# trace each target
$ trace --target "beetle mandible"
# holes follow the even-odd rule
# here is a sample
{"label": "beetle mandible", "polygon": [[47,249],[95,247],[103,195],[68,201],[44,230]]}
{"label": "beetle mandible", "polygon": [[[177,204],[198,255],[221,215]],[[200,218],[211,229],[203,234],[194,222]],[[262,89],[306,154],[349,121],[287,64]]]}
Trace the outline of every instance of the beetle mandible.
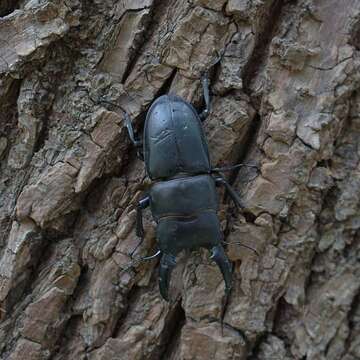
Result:
{"label": "beetle mandible", "polygon": [[171,95],[162,95],[154,101],[147,112],[143,133],[143,139],[138,139],[135,135],[129,115],[125,111],[125,122],[131,142],[137,147],[138,153],[145,163],[146,173],[152,182],[148,195],[139,201],[137,207],[137,235],[143,239],[142,210],[150,206],[153,218],[157,224],[156,234],[159,250],[156,255],[161,255],[159,274],[159,287],[161,295],[165,300],[169,300],[168,291],[171,273],[176,264],[176,255],[183,250],[194,250],[202,247],[208,249],[211,253],[211,257],[217,264],[221,271],[225,284],[225,291],[228,295],[232,285],[232,266],[224,251],[222,244],[223,236],[217,214],[218,208],[218,198],[215,185],[224,185],[230,196],[237,206],[241,207],[241,202],[238,195],[225,179],[221,176],[220,169],[211,167],[207,143],[203,131],[201,121],[206,118],[210,110],[209,80],[207,72],[202,75],[201,80],[206,108],[199,114],[190,103],[177,96]]}

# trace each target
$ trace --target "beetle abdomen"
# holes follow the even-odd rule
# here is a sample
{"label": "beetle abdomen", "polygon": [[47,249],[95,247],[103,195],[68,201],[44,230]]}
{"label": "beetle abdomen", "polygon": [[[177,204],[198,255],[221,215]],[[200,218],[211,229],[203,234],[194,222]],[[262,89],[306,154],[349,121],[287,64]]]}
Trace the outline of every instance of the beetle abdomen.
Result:
{"label": "beetle abdomen", "polygon": [[182,99],[175,96],[164,95],[158,98],[151,106],[147,114],[144,130],[144,154],[146,169],[148,174],[151,179],[155,179],[168,178],[182,172],[192,175],[210,172],[210,163],[207,145],[201,125],[200,118],[193,107]]}
{"label": "beetle abdomen", "polygon": [[195,250],[201,247],[209,249],[221,244],[222,234],[218,217],[214,211],[203,211],[191,217],[178,216],[161,218],[156,229],[156,234],[158,241],[160,250],[164,253],[171,254],[175,256],[181,251],[186,249],[191,250]]}
{"label": "beetle abdomen", "polygon": [[218,209],[218,197],[215,188],[215,183],[212,177],[208,175],[200,175],[182,178],[176,178],[171,180],[158,182],[152,185],[150,192],[150,205],[153,216],[156,221],[164,217],[188,217],[195,216],[199,213],[205,211],[213,211],[215,214]]}

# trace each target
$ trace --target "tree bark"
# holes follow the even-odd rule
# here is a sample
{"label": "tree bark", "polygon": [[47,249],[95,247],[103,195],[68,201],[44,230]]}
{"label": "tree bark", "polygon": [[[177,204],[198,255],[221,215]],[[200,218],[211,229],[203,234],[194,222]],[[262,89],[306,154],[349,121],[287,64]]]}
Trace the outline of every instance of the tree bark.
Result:
{"label": "tree bark", "polygon": [[[325,0],[132,0],[22,0],[0,4],[0,162],[0,358],[5,360],[72,359],[105,360],[126,359],[353,360],[360,359],[360,261],[359,239],[360,217],[360,1]],[[193,103],[199,111],[204,107],[199,74],[209,69],[213,109],[204,124],[213,166],[224,166],[240,162],[258,165],[260,171],[245,167],[228,175],[247,208],[239,212],[221,192],[220,219],[226,242],[241,242],[257,251],[231,243],[226,250],[234,266],[234,285],[226,305],[222,275],[205,250],[181,255],[171,281],[171,302],[165,303],[158,293],[156,260],[126,268],[139,241],[135,233],[136,203],[150,184],[143,165],[127,137],[123,113],[112,103],[129,112],[140,135],[148,107],[156,97],[171,92]],[[145,239],[132,257],[137,258],[156,252],[155,225],[148,210],[145,214]]]}

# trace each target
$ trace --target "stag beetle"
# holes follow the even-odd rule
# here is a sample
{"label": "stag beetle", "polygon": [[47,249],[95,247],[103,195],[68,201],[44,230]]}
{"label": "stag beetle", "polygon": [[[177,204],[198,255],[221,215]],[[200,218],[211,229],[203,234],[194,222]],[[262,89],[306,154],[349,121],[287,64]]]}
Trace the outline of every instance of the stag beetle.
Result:
{"label": "stag beetle", "polygon": [[130,116],[125,112],[125,123],[131,141],[138,150],[138,154],[145,162],[146,172],[152,183],[149,194],[139,201],[137,207],[137,235],[143,239],[142,210],[150,206],[153,218],[157,224],[156,234],[159,250],[157,254],[146,259],[161,255],[159,274],[159,286],[162,297],[168,302],[168,290],[171,273],[176,264],[176,255],[183,250],[194,250],[202,247],[211,251],[211,257],[217,264],[221,271],[225,284],[225,291],[227,295],[232,287],[232,266],[224,251],[222,244],[223,236],[217,214],[218,208],[218,198],[215,185],[224,185],[230,196],[237,206],[241,207],[241,202],[238,195],[221,174],[222,168],[211,168],[207,142],[203,132],[201,121],[205,119],[209,113],[210,109],[209,80],[206,72],[201,78],[205,108],[199,115],[190,103],[177,96],[171,95],[162,95],[154,101],[147,112],[143,133],[143,140],[138,139],[135,135]]}

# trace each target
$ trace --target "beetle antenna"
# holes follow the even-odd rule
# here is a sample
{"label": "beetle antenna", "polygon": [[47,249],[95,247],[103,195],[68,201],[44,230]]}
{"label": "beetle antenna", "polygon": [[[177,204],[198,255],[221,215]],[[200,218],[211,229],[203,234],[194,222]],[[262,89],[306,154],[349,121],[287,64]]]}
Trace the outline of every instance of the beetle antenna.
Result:
{"label": "beetle antenna", "polygon": [[122,269],[122,272],[124,272],[138,264],[142,262],[151,260],[157,257],[161,254],[161,250],[159,250],[153,255],[136,259],[129,263],[126,267]]}
{"label": "beetle antenna", "polygon": [[253,248],[240,242],[233,242],[221,241],[225,244],[230,245],[235,244],[248,249],[254,252],[258,256],[260,256],[258,252]]}

